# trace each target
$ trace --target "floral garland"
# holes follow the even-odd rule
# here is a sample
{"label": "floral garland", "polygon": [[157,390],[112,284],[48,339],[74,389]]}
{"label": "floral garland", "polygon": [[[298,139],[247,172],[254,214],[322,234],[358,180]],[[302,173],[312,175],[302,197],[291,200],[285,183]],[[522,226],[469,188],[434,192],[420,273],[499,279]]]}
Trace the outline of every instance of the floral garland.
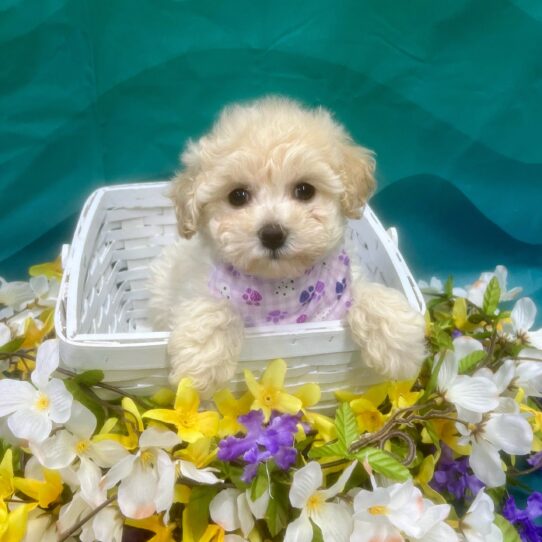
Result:
{"label": "floral garland", "polygon": [[525,509],[520,508],[507,489],[522,484],[521,477],[542,467],[542,330],[531,331],[537,309],[530,298],[519,299],[511,308],[505,305],[520,292],[506,289],[506,268],[499,267],[464,289],[453,288],[452,280],[421,285],[428,299],[426,320],[429,354],[416,381],[388,382],[371,387],[361,395],[337,392],[338,406],[334,419],[315,411],[321,392],[315,383],[292,390],[283,389],[286,367],[284,360],[273,360],[260,378],[245,370],[247,393],[237,398],[227,389],[215,394],[212,402],[202,404],[189,379],[182,379],[176,393],[165,388],[151,397],[135,397],[104,382],[100,370],[75,374],[59,367],[58,341],[53,338],[52,312],[61,273],[58,261],[30,268],[30,282],[0,282],[0,449],[0,542],[39,541],[123,542],[134,540],[201,542],[323,541],[328,542],[468,541],[505,542],[542,540],[542,528],[536,522],[542,511],[542,493],[531,492]]}

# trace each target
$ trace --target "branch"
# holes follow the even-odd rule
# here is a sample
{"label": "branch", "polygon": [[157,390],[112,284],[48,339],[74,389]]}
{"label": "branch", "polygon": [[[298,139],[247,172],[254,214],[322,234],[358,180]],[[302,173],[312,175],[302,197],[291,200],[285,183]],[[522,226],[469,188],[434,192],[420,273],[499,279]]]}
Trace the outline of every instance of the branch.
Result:
{"label": "branch", "polygon": [[87,522],[100,512],[103,509],[116,500],[116,495],[108,499],[84,516],[82,519],[69,529],[59,535],[58,542],[64,542],[70,538],[74,534]]}

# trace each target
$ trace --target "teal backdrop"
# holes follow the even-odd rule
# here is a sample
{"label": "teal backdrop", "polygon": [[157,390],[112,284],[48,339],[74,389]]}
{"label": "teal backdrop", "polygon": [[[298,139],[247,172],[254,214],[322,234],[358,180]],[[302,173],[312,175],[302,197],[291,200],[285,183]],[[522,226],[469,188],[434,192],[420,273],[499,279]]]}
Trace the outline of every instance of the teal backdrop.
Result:
{"label": "teal backdrop", "polygon": [[180,149],[188,137],[203,134],[224,104],[276,92],[330,108],[360,142],[377,151],[379,188],[372,204],[385,223],[399,227],[401,247],[418,278],[454,273],[460,282],[499,263],[509,266],[512,281],[542,303],[542,3],[537,0],[445,1],[441,0],[307,1],[39,0],[0,0],[0,274],[10,278],[23,277],[29,264],[56,256],[62,243],[69,240],[79,209],[91,190],[104,184],[168,177],[176,166]]}
{"label": "teal backdrop", "polygon": [[372,204],[386,225],[396,225],[400,232],[400,245],[417,278],[454,273],[461,283],[502,263],[511,271],[511,280],[542,305],[542,8],[541,0],[407,0],[313,1],[199,0],[0,0],[0,275],[12,279],[25,277],[28,265],[53,258],[69,240],[81,205],[90,192],[101,185],[168,177],[176,166],[179,152],[188,137],[204,133],[225,103],[276,93],[294,97],[310,105],[321,104],[333,110],[358,141],[377,151],[379,188]]}

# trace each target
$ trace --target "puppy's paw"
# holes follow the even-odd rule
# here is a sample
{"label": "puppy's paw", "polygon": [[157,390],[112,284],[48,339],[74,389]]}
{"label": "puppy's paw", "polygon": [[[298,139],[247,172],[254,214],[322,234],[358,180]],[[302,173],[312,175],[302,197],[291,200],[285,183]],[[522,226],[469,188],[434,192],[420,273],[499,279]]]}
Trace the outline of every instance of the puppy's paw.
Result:
{"label": "puppy's paw", "polygon": [[425,324],[423,316],[411,308],[403,294],[380,284],[361,282],[354,284],[354,302],[348,313],[348,320],[354,340],[360,345],[363,362],[390,379],[397,380],[412,378],[416,376],[425,357]]}
{"label": "puppy's paw", "polygon": [[171,384],[176,386],[182,377],[190,377],[194,384],[204,398],[208,398],[215,391],[231,379],[234,374],[243,339],[243,323],[240,317],[235,313],[227,300],[201,297],[184,302],[176,310],[174,324],[168,345],[171,367],[169,378]]}

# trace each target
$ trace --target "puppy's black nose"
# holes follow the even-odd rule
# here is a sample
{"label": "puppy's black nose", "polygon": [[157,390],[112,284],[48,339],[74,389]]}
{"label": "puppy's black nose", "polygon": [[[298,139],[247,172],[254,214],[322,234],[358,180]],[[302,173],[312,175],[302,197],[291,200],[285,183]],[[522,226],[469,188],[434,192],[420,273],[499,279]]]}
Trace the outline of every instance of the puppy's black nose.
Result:
{"label": "puppy's black nose", "polygon": [[266,224],[259,230],[258,235],[263,246],[267,248],[272,250],[276,250],[283,246],[286,240],[287,236],[287,232],[278,224],[271,223],[273,224]]}

